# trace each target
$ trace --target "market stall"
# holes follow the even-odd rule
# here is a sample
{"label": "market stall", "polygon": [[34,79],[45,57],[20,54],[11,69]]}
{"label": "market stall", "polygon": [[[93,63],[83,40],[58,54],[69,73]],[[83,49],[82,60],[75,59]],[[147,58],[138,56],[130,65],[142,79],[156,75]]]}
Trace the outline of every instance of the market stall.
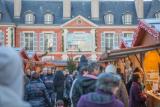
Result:
{"label": "market stall", "polygon": [[55,67],[56,65],[54,63],[47,61],[42,61],[41,59],[42,57],[47,55],[47,52],[46,52],[43,54],[36,54],[38,53],[33,54],[30,58],[27,53],[23,48],[20,52],[20,56],[22,57],[24,65],[24,72],[26,73],[27,70],[32,71],[33,71],[33,70],[37,72],[41,72],[44,67],[47,68],[51,69]]}
{"label": "market stall", "polygon": [[148,107],[160,107],[160,88],[159,90],[160,84],[160,78],[159,80],[160,74],[160,20],[150,19],[146,19],[144,20],[140,20],[139,24],[134,35],[134,39],[132,43],[132,47],[127,47],[124,42],[121,43],[121,47],[122,49],[110,51],[103,54],[101,57],[100,61],[102,62],[106,62],[113,63],[117,65],[117,67],[120,67],[124,72],[126,77],[126,81],[128,80],[127,77],[128,77],[127,73],[129,72],[130,68],[138,67],[142,69],[144,76],[144,81],[146,88],[146,92],[148,96]]}

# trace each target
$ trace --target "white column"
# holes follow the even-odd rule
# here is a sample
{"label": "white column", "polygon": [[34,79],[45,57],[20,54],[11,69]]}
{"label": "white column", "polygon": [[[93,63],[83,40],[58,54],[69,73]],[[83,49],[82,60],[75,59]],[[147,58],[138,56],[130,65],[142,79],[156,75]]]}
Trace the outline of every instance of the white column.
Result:
{"label": "white column", "polygon": [[92,52],[95,52],[96,47],[95,38],[95,29],[93,29],[89,32],[91,32],[92,40]]}
{"label": "white column", "polygon": [[67,40],[66,42],[67,38],[68,30],[66,29],[64,29],[63,37],[64,41],[63,40],[64,44],[64,47],[63,45],[64,49],[64,52],[66,52],[67,46]]}

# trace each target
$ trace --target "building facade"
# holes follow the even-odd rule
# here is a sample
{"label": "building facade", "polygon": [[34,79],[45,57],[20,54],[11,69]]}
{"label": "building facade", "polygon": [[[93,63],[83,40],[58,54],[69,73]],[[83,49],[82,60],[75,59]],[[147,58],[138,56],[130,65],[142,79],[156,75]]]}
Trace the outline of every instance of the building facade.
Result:
{"label": "building facade", "polygon": [[126,42],[129,46],[133,38],[133,34],[136,28],[139,19],[148,18],[156,18],[160,19],[160,0],[145,1],[141,0],[129,1],[124,1],[94,0],[86,1],[56,0],[0,0],[0,44],[3,45],[10,46],[18,48],[24,48],[28,51],[41,53],[45,51],[49,51],[47,58],[57,60],[65,60],[69,57],[78,58],[82,55],[86,55],[90,59],[94,60],[98,59],[102,52],[113,49],[118,49],[122,40]]}

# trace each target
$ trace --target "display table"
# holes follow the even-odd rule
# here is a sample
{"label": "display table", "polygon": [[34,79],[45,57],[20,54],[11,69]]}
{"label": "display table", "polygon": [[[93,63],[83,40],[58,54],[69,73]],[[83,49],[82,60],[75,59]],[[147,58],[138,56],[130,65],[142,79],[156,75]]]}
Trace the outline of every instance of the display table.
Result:
{"label": "display table", "polygon": [[146,93],[148,97],[147,102],[147,107],[160,107],[160,96],[156,95],[149,91],[146,92]]}

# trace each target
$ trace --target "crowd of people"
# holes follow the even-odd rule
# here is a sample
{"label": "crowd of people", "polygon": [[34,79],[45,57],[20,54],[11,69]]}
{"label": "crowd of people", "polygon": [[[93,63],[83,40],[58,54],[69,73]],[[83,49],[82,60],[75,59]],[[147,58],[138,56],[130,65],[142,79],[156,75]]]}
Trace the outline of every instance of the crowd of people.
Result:
{"label": "crowd of people", "polygon": [[[77,71],[73,73],[73,74],[66,69],[64,70],[45,68],[32,71],[29,69],[26,70],[25,74],[23,74],[23,69],[22,61],[20,57],[13,49],[4,47],[0,47],[0,107],[146,107],[146,101],[147,97],[143,91],[145,87],[142,83],[142,74],[140,68],[136,68],[131,72],[131,77],[127,83],[127,85],[123,78],[125,78],[121,75],[120,68],[116,68],[116,66],[112,64],[108,64],[105,68],[101,69],[100,65],[96,62],[89,62],[84,55],[81,56],[79,64],[77,67]],[[24,83],[22,82],[24,77]]]}

